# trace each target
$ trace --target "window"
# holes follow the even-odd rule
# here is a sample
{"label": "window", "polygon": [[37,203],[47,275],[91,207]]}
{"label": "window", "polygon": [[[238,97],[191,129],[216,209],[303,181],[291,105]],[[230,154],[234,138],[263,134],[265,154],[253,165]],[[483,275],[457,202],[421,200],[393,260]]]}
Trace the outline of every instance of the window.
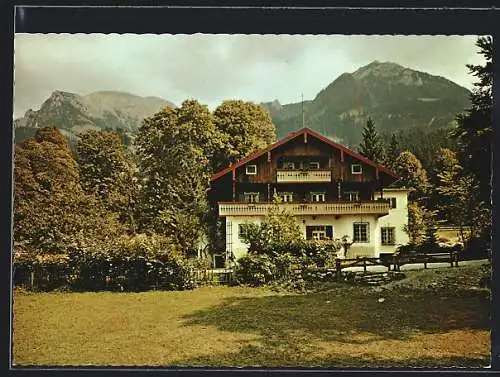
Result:
{"label": "window", "polygon": [[349,191],[344,193],[344,199],[350,201],[358,201],[359,199],[359,192],[357,191]]}
{"label": "window", "polygon": [[246,174],[249,175],[256,175],[257,173],[257,165],[247,165],[246,168]]}
{"label": "window", "polygon": [[238,232],[238,236],[240,240],[245,236],[248,228],[248,224],[239,224]]}
{"label": "window", "polygon": [[244,194],[245,202],[253,203],[258,202],[259,202],[259,193],[257,192],[245,192]]}
{"label": "window", "polygon": [[309,169],[320,169],[320,163],[317,161],[313,161],[309,162]]}
{"label": "window", "polygon": [[382,245],[394,245],[395,243],[395,238],[394,234],[395,232],[395,228],[393,227],[382,227],[381,230],[381,241]]}
{"label": "window", "polygon": [[326,239],[326,231],[324,230],[313,230],[312,233],[312,239],[315,240],[322,240]]}
{"label": "window", "polygon": [[319,225],[315,226],[306,226],[306,239],[311,240],[322,240],[333,239],[333,226],[331,225]]}
{"label": "window", "polygon": [[292,202],[293,200],[293,193],[289,192],[280,192],[282,193],[278,193],[278,195],[282,200],[284,202]]}
{"label": "window", "polygon": [[369,224],[367,223],[363,223],[359,222],[361,223],[354,223],[353,226],[353,242],[369,242]]}
{"label": "window", "polygon": [[312,192],[311,195],[311,201],[316,202],[324,202],[325,200],[325,193],[323,192]]}
{"label": "window", "polygon": [[396,198],[389,198],[390,200],[390,206],[392,209],[396,208]]}
{"label": "window", "polygon": [[359,164],[351,164],[351,173],[354,174],[362,174],[362,166]]}

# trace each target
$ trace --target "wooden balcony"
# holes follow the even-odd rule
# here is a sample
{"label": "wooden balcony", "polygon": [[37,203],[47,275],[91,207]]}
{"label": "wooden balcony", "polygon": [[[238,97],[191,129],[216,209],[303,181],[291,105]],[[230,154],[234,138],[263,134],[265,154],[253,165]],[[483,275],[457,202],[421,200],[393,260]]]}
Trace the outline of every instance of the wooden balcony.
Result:
{"label": "wooden balcony", "polygon": [[[382,216],[388,214],[390,209],[390,203],[383,201],[352,201],[348,202],[342,201],[336,202],[320,202],[298,203],[280,203],[279,207],[285,209],[293,215],[336,215],[359,214],[370,214]],[[268,203],[219,202],[219,216],[251,216],[266,215],[273,204]]]}
{"label": "wooden balcony", "polygon": [[283,170],[281,169],[276,171],[276,179],[277,183],[314,183],[331,182],[331,170]]}

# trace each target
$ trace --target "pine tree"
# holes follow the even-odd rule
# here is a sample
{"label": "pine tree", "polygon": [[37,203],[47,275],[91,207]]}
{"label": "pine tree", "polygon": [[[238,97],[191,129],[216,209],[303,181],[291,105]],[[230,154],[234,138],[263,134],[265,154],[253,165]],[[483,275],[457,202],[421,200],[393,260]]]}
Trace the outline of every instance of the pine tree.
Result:
{"label": "pine tree", "polygon": [[[491,191],[490,182],[491,178],[492,140],[492,120],[491,116],[492,102],[493,64],[492,60],[493,52],[493,41],[491,36],[486,37],[479,37],[476,43],[480,50],[479,54],[483,55],[486,60],[485,65],[467,65],[471,74],[479,78],[471,95],[472,106],[464,113],[457,116],[458,125],[453,134],[458,139],[460,163],[463,167],[462,176],[470,176],[478,187],[476,209],[482,209],[481,214],[491,213]],[[491,221],[488,221],[480,233],[485,244],[489,243],[489,235],[491,228]]]}
{"label": "pine tree", "polygon": [[360,154],[375,162],[381,162],[383,159],[383,150],[380,139],[375,127],[373,120],[369,117],[367,121],[366,125],[363,130],[363,141],[361,142],[359,150]]}
{"label": "pine tree", "polygon": [[389,168],[394,169],[395,162],[397,157],[398,157],[401,152],[398,140],[396,136],[397,135],[393,133],[391,137],[390,141],[385,158],[385,166]]}

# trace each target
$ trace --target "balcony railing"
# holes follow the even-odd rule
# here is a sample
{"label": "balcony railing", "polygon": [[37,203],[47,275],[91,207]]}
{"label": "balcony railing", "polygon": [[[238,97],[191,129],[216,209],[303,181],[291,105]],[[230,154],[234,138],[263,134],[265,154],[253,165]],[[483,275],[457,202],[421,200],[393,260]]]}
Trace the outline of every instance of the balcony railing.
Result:
{"label": "balcony railing", "polygon": [[[390,207],[390,203],[381,201],[354,201],[352,202],[325,202],[303,203],[280,203],[279,207],[285,209],[293,215],[335,215],[358,214],[364,214],[385,215],[389,213]],[[219,216],[266,215],[273,204],[271,203],[253,203],[230,202],[219,203]]]}
{"label": "balcony railing", "polygon": [[331,182],[331,170],[277,170],[276,175],[277,183],[298,183],[303,182],[307,183],[322,182]]}

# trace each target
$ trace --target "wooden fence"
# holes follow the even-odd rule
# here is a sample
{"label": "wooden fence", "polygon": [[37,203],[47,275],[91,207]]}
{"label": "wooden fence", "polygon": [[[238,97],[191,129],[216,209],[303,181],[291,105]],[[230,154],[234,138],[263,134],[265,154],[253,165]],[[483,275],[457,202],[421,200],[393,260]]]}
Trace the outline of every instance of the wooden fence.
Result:
{"label": "wooden fence", "polygon": [[193,269],[191,272],[192,278],[196,283],[201,284],[226,284],[232,281],[232,277],[233,271],[232,269],[222,268],[217,269]]}
{"label": "wooden fence", "polygon": [[457,252],[452,252],[448,253],[435,253],[423,254],[401,255],[395,255],[388,257],[377,258],[373,257],[362,257],[347,259],[336,259],[335,264],[335,269],[339,275],[343,269],[350,267],[363,267],[363,271],[366,272],[368,266],[385,266],[390,272],[391,268],[395,271],[400,271],[400,267],[406,264],[423,264],[425,270],[428,266],[428,264],[437,263],[450,263],[450,267],[458,267],[459,256]]}
{"label": "wooden fence", "polygon": [[[425,270],[429,264],[436,263],[449,263],[451,267],[458,266],[459,256],[457,252],[452,252],[448,253],[415,254],[407,255],[390,255],[387,257],[371,258],[373,257],[361,257],[346,259],[335,259],[335,272],[339,277],[343,270],[350,267],[362,267],[364,272],[367,272],[369,266],[383,266],[389,270],[400,271],[401,266],[408,264],[422,264]],[[13,282],[15,286],[24,286],[32,289],[36,287],[44,289],[53,289],[63,285],[68,280],[68,273],[65,269],[49,268],[38,268],[30,269],[14,264],[14,271]],[[191,279],[198,284],[227,284],[231,282],[233,278],[233,270],[227,268],[211,269],[207,268],[205,269],[193,269],[190,271]]]}

